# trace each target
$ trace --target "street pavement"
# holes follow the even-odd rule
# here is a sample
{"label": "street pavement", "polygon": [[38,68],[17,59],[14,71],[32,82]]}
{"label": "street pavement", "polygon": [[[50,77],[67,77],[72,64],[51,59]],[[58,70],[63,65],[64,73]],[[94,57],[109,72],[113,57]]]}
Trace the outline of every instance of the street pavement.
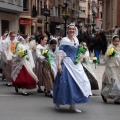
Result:
{"label": "street pavement", "polygon": [[[119,105],[115,105],[112,100],[109,100],[108,103],[105,104],[102,100],[100,94],[100,90],[93,91],[93,96],[91,96],[91,100],[90,102],[85,104],[80,104],[76,107],[82,110],[82,113],[76,113],[69,111],[69,106],[65,105],[66,106],[61,106],[61,108],[60,110],[56,110],[53,103],[52,98],[44,97],[46,96],[42,93],[38,93],[36,92],[37,90],[35,89],[30,91],[29,94],[31,95],[27,96],[23,96],[20,94],[16,94],[14,88],[15,87],[9,87],[5,86],[5,81],[2,81],[0,78],[0,120],[119,120],[120,118],[120,107]],[[96,70],[94,64],[91,65],[98,79],[100,89],[101,89],[102,74],[103,74],[105,68],[104,63],[103,57],[102,55],[101,63],[99,66],[98,64]]]}

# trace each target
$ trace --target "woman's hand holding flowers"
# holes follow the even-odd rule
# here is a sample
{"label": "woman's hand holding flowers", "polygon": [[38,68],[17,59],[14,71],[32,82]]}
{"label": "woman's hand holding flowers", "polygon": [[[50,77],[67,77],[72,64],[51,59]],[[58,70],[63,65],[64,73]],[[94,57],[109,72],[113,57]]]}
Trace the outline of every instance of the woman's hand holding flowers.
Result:
{"label": "woman's hand holding flowers", "polygon": [[62,67],[59,63],[58,68],[58,72],[61,73],[62,71]]}
{"label": "woman's hand holding flowers", "polygon": [[80,61],[83,57],[81,54],[78,56],[78,60]]}
{"label": "woman's hand holding flowers", "polygon": [[112,58],[118,54],[115,50],[114,48],[109,48],[106,53],[106,55],[110,58]]}
{"label": "woman's hand holding flowers", "polygon": [[88,59],[86,57],[83,57],[83,62],[84,62]]}

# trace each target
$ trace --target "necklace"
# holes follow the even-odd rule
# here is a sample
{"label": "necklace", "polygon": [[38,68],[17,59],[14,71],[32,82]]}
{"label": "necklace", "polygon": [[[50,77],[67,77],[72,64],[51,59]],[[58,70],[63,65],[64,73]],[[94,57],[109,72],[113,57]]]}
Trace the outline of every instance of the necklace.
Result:
{"label": "necklace", "polygon": [[70,41],[73,42],[75,47],[76,45],[76,44],[74,39]]}
{"label": "necklace", "polygon": [[74,38],[70,38],[68,37],[70,41],[70,42],[74,43],[74,46],[76,46],[76,44]]}

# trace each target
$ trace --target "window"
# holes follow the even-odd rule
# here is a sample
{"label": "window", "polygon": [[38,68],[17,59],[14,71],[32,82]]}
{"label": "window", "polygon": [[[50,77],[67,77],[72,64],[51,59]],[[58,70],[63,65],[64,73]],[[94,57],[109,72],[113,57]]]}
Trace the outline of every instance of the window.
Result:
{"label": "window", "polygon": [[91,6],[89,2],[88,5],[88,9],[91,9]]}
{"label": "window", "polygon": [[86,0],[79,0],[82,2],[86,2]]}
{"label": "window", "polygon": [[102,11],[100,14],[101,16],[100,15],[101,19],[103,16]]}
{"label": "window", "polygon": [[0,0],[0,2],[5,2],[5,0]]}
{"label": "window", "polygon": [[50,8],[50,16],[53,16],[53,8]]}
{"label": "window", "polygon": [[37,0],[37,14],[40,15],[40,0]]}
{"label": "window", "polygon": [[58,5],[58,17],[60,17],[60,11],[61,9],[59,3]]}
{"label": "window", "polygon": [[28,11],[28,0],[23,0],[23,11]]}
{"label": "window", "polygon": [[42,0],[40,2],[41,14],[42,15],[44,15],[44,5]]}
{"label": "window", "polygon": [[8,0],[8,3],[13,4],[13,0]]}
{"label": "window", "polygon": [[58,7],[55,7],[55,16],[58,17]]}
{"label": "window", "polygon": [[86,7],[81,7],[81,13],[86,13]]}
{"label": "window", "polygon": [[17,5],[19,6],[23,6],[21,4],[21,0],[17,0]]}
{"label": "window", "polygon": [[9,21],[7,20],[1,20],[1,26],[2,34],[3,34],[5,30],[9,31]]}

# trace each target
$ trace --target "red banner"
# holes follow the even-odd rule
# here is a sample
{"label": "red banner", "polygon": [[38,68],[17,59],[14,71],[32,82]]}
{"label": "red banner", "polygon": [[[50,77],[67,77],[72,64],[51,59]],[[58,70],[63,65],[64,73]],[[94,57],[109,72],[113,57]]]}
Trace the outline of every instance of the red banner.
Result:
{"label": "red banner", "polygon": [[20,19],[19,22],[19,24],[24,25],[32,25],[32,20],[28,19]]}

